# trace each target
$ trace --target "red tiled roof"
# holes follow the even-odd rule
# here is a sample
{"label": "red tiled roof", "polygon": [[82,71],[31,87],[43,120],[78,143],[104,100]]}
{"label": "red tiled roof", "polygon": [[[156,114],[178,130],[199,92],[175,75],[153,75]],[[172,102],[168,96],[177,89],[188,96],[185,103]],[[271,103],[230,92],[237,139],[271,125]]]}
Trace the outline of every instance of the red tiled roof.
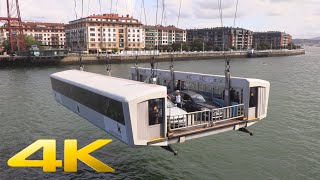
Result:
{"label": "red tiled roof", "polygon": [[40,22],[22,22],[22,25],[35,26],[39,25],[50,26],[63,26],[66,24],[62,23],[54,23]]}
{"label": "red tiled roof", "polygon": [[185,31],[182,29],[178,28],[174,26],[163,26],[159,25],[157,26],[145,26],[142,28],[147,29],[153,29],[164,30],[168,30],[181,31]]}
{"label": "red tiled roof", "polygon": [[136,20],[138,19],[133,19],[135,18],[128,16],[130,15],[124,16],[119,16],[119,14],[104,14],[100,15],[102,14],[94,15],[96,14],[86,17],[88,18],[102,18],[102,19],[106,18],[113,19],[128,20]]}
{"label": "red tiled roof", "polygon": [[88,18],[103,18],[118,19],[119,18],[118,14],[106,14],[98,15],[100,14],[96,15],[95,14],[87,17]]}

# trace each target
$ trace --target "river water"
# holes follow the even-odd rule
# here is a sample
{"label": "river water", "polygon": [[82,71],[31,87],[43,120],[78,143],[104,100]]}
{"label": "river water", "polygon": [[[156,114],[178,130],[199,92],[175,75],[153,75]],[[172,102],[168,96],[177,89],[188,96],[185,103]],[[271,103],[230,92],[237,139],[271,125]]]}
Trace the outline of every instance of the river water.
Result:
{"label": "river water", "polygon": [[[172,146],[180,153],[177,157],[168,152],[156,147],[131,148],[114,139],[112,143],[94,152],[93,156],[103,161],[115,169],[116,173],[97,173],[89,167],[79,162],[78,173],[66,173],[59,167],[56,173],[43,173],[41,168],[9,168],[6,161],[18,152],[38,139],[57,139],[57,159],[63,159],[63,140],[77,138],[80,148],[98,139],[112,138],[112,137],[55,102],[52,95],[49,75],[55,72],[77,68],[77,66],[45,67],[38,68],[0,69],[0,179],[68,179],[85,178],[146,179],[320,179],[320,92],[320,48],[309,48],[306,55],[287,57],[279,57],[252,59],[237,59],[231,61],[231,74],[235,76],[258,78],[270,81],[271,87],[268,116],[265,120],[249,128],[254,134],[253,138],[243,132],[232,131],[179,144]],[[175,70],[200,72],[214,74],[223,74],[224,68],[224,60],[205,60],[201,61],[175,62]],[[112,75],[117,77],[128,78],[131,64],[112,65]],[[87,71],[105,74],[105,65],[89,65],[84,68]],[[159,63],[159,68],[169,69],[169,62]],[[30,157],[34,159],[42,159],[41,151]],[[149,67],[149,64],[140,64],[140,66]]]}

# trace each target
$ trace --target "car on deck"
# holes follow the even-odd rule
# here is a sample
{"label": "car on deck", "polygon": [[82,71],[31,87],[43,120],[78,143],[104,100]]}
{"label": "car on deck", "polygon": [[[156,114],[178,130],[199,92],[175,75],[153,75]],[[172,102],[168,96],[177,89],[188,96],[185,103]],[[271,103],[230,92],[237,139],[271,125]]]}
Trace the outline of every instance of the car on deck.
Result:
{"label": "car on deck", "polygon": [[166,110],[167,119],[170,124],[171,128],[184,127],[186,124],[186,115],[188,112],[178,107],[169,99],[167,99],[167,112]]}
{"label": "car on deck", "polygon": [[[186,110],[188,112],[207,111],[211,111],[211,110],[220,108],[222,107],[218,105],[211,102],[207,101],[206,100],[202,95],[190,90],[184,90],[186,91],[181,91],[179,92],[182,99],[182,109]],[[213,115],[213,119],[220,118],[218,117],[222,117],[223,113],[224,112],[221,112],[215,111]],[[170,96],[172,100],[173,99],[174,101],[176,93],[172,93]],[[203,118],[206,118],[209,114],[210,113],[203,113]]]}

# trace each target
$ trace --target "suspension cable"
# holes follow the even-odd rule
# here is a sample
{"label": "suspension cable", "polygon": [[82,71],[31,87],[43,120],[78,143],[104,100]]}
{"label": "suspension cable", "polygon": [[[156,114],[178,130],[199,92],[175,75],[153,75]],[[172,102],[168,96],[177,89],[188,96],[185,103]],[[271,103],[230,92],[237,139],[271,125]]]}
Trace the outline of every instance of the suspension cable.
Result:
{"label": "suspension cable", "polygon": [[223,19],[222,15],[223,17],[222,10],[223,12],[222,8],[222,4],[221,0],[218,0],[219,13],[220,17],[222,32],[222,40],[223,38],[222,46],[222,50],[224,55],[225,43],[224,31],[223,26]]}
{"label": "suspension cable", "polygon": [[[159,0],[157,0],[156,16],[156,23],[155,24],[157,29],[158,21],[157,23],[158,17],[158,12],[159,4]],[[158,32],[156,36],[157,38],[157,43],[158,41],[156,48],[157,46],[157,52],[159,49],[159,34]],[[155,55],[155,52],[154,53]]]}
{"label": "suspension cable", "polygon": [[139,21],[142,22],[142,14],[143,6],[141,1],[140,13],[139,16]]}
{"label": "suspension cable", "polygon": [[118,0],[116,2],[116,8],[115,12],[117,15],[118,11]]}
{"label": "suspension cable", "polygon": [[101,14],[102,14],[101,1],[102,0],[99,0],[100,13]]}
{"label": "suspension cable", "polygon": [[218,0],[219,12],[220,19],[221,23],[221,27],[223,27],[223,15],[222,8],[222,4],[221,0]]}
{"label": "suspension cable", "polygon": [[179,11],[178,16],[177,27],[179,27],[179,23],[180,19],[181,11],[182,0],[180,0]]}
{"label": "suspension cable", "polygon": [[110,13],[111,15],[112,12],[113,0],[111,0]]}
{"label": "suspension cable", "polygon": [[90,3],[90,0],[88,0],[88,4],[87,15],[89,16]]}
{"label": "suspension cable", "polygon": [[158,4],[159,0],[157,0],[156,13],[156,19],[155,23],[156,27],[157,25],[158,21],[157,23],[158,17],[158,7],[159,5]]}
{"label": "suspension cable", "polygon": [[148,23],[147,22],[146,13],[144,0],[142,0],[144,12],[145,19],[145,23],[147,26]]}
{"label": "suspension cable", "polygon": [[165,0],[162,0],[162,10],[161,23],[160,22],[161,26],[164,18],[165,4]]}
{"label": "suspension cable", "polygon": [[127,0],[125,0],[126,8],[126,12],[128,12]]}
{"label": "suspension cable", "polygon": [[83,4],[83,0],[82,0],[82,9],[81,18],[83,18],[83,13],[84,9],[83,8],[84,8]]}
{"label": "suspension cable", "polygon": [[74,10],[76,17],[77,20],[78,18],[77,19],[77,14],[76,7],[77,9],[77,4],[76,0],[74,0]]}
{"label": "suspension cable", "polygon": [[107,73],[106,74],[107,76],[111,76],[111,64],[110,63],[111,55],[107,54],[106,57],[106,66],[107,64],[106,69]]}
{"label": "suspension cable", "polygon": [[234,28],[236,24],[237,13],[238,9],[238,0],[236,0],[236,7],[234,19]]}

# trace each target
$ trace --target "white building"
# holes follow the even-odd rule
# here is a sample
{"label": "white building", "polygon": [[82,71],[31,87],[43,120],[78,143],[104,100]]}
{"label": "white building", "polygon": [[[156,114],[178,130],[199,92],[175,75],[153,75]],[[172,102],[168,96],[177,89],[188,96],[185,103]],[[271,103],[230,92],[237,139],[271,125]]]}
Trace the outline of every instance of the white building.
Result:
{"label": "white building", "polygon": [[[22,22],[23,30],[24,34],[33,36],[37,41],[41,42],[43,46],[46,46],[56,48],[64,48],[65,42],[65,37],[64,26],[66,26],[62,23],[53,23],[33,22]],[[9,38],[9,32],[6,24],[0,28],[0,43]],[[10,25],[15,26],[15,23]]]}
{"label": "white building", "polygon": [[73,51],[87,51],[91,53],[95,53],[103,51],[112,51],[113,49],[124,50],[136,50],[143,49],[145,45],[144,40],[144,31],[141,24],[138,20],[133,18],[128,15],[124,17],[117,14],[105,14],[101,15],[94,15],[80,19],[72,21],[66,26],[66,39],[67,48]]}

